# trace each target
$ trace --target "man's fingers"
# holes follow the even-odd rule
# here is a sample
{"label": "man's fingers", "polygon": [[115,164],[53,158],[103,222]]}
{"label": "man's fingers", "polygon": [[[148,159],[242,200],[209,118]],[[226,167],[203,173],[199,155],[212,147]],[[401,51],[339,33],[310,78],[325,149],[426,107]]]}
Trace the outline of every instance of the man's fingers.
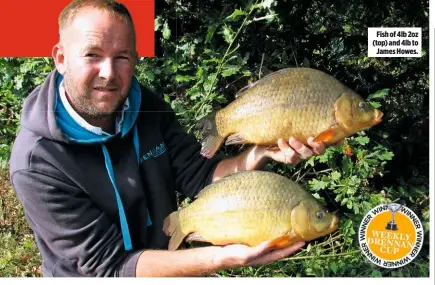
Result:
{"label": "man's fingers", "polygon": [[303,144],[292,137],[289,142],[291,147],[304,159],[311,157],[313,154],[313,152],[307,147]]}
{"label": "man's fingers", "polygon": [[277,143],[280,150],[287,156],[291,157],[295,155],[295,151],[282,139],[279,139]]}
{"label": "man's fingers", "polygon": [[278,142],[278,147],[280,148],[281,152],[282,155],[280,161],[286,164],[292,163],[290,164],[296,164],[300,162],[301,161],[301,157],[285,140],[281,139],[279,139]]}
{"label": "man's fingers", "polygon": [[313,142],[314,138],[313,137],[309,137],[307,141],[308,145],[310,145],[311,146],[314,153],[318,155],[320,155],[324,153],[325,151],[325,144],[322,142]]}
{"label": "man's fingers", "polygon": [[296,164],[303,160],[303,159],[307,159],[314,155],[319,155],[325,153],[325,145],[323,142],[315,143],[314,144],[312,136],[308,140],[308,147],[293,137],[291,137],[288,143],[283,138],[278,139],[277,144],[279,151],[275,148],[265,148],[265,155],[277,161],[287,164]]}

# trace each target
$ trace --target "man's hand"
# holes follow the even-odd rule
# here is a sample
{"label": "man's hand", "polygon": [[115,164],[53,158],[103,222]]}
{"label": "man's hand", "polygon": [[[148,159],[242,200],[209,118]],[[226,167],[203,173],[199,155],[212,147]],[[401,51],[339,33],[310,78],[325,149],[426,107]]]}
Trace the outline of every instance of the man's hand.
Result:
{"label": "man's hand", "polygon": [[277,143],[279,147],[270,149],[271,148],[265,148],[265,155],[273,160],[287,164],[297,164],[303,160],[307,159],[314,155],[319,155],[325,153],[325,147],[324,143],[317,143],[313,142],[313,137],[310,137],[307,141],[310,147],[305,146],[305,145],[291,137],[288,143],[283,139],[279,139]]}
{"label": "man's hand", "polygon": [[269,242],[265,242],[255,247],[250,247],[245,245],[237,244],[225,246],[219,249],[218,250],[214,263],[217,264],[218,268],[228,268],[251,266],[256,266],[265,265],[284,258],[294,253],[306,244],[303,242],[299,242],[287,247],[281,249],[270,246]]}
{"label": "man's hand", "polygon": [[325,147],[324,143],[313,143],[313,136],[308,139],[309,148],[300,142],[293,138],[290,138],[288,143],[283,139],[279,139],[277,143],[277,147],[272,148],[265,146],[254,146],[239,155],[235,157],[225,159],[219,163],[213,175],[213,182],[232,173],[240,171],[261,169],[272,159],[278,162],[289,164],[295,164],[314,155],[319,155],[325,153]]}
{"label": "man's hand", "polygon": [[204,276],[221,270],[251,266],[256,266],[265,265],[289,256],[301,248],[306,243],[302,242],[298,242],[288,247],[280,249],[270,245],[270,242],[265,242],[255,247],[251,247],[240,244],[235,244],[224,246],[210,246],[179,250],[174,251],[162,250],[144,250],[140,255],[136,267],[136,277],[161,277]]}

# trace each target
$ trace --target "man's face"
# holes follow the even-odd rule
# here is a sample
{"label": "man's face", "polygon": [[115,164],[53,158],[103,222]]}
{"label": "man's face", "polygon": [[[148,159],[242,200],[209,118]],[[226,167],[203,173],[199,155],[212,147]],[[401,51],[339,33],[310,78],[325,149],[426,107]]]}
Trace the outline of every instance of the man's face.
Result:
{"label": "man's face", "polygon": [[136,55],[134,33],[132,27],[116,17],[111,16],[108,12],[89,8],[85,8],[78,13],[66,29],[61,41],[63,48],[63,64],[60,72],[64,77],[65,88],[72,105],[78,112],[94,118],[99,118],[112,115],[126,99],[130,87],[136,61]]}

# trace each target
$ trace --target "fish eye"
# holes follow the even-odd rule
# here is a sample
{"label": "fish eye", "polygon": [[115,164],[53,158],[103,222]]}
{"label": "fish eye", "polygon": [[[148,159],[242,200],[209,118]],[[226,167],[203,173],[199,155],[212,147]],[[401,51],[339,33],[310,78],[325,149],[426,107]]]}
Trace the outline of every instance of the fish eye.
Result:
{"label": "fish eye", "polygon": [[316,214],[316,218],[318,219],[322,219],[324,215],[322,211],[318,211]]}
{"label": "fish eye", "polygon": [[359,102],[359,106],[361,109],[365,109],[367,106],[368,105],[364,102]]}

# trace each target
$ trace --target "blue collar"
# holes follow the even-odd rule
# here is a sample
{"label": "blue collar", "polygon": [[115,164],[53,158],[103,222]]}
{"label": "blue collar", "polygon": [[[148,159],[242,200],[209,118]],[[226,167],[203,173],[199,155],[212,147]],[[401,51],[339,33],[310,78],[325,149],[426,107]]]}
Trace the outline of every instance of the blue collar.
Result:
{"label": "blue collar", "polygon": [[[58,74],[56,81],[56,97],[55,104],[56,120],[63,132],[68,138],[69,140],[80,143],[95,143],[99,142],[103,143],[112,137],[114,135],[98,135],[87,130],[79,125],[68,113],[60,99],[59,91],[59,87],[63,78],[62,74]],[[124,118],[121,129],[121,137],[124,137],[134,126],[139,113],[141,102],[141,96],[142,98],[141,89],[139,83],[135,77],[133,77],[131,87],[128,96],[130,103],[129,111],[124,113]]]}

